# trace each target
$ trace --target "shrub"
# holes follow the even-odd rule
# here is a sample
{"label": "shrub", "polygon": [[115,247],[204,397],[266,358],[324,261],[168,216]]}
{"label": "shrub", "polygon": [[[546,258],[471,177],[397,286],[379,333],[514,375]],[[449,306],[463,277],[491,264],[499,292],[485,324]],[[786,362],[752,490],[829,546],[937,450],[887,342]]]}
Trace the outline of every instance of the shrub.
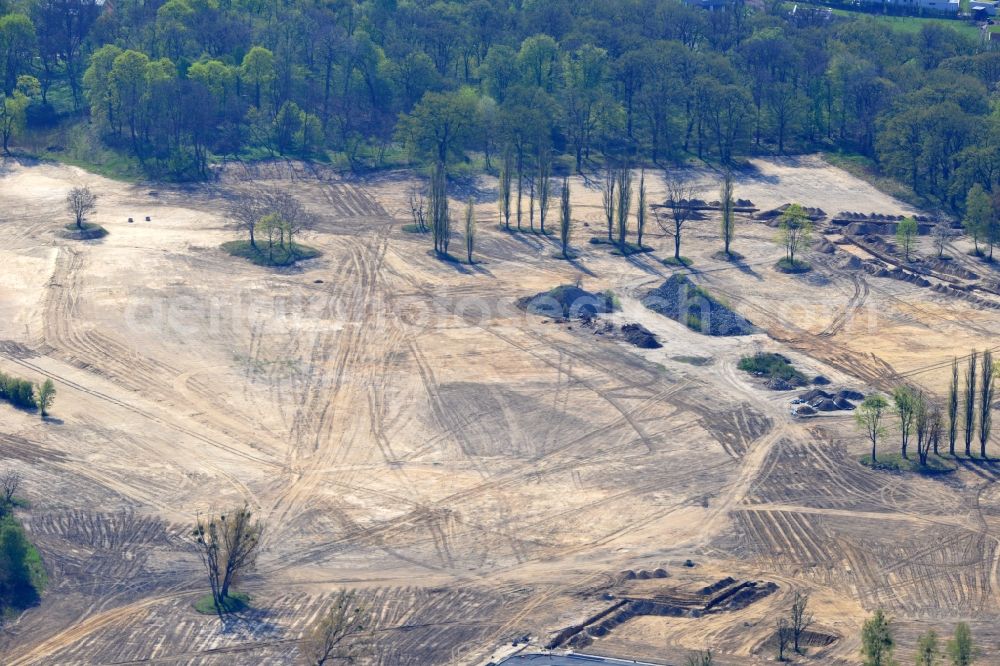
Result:
{"label": "shrub", "polygon": [[741,370],[754,374],[781,379],[797,384],[806,384],[806,377],[793,366],[787,358],[780,354],[763,352],[759,352],[751,356],[746,356],[741,359],[738,366]]}
{"label": "shrub", "polygon": [[47,581],[44,569],[38,552],[28,540],[22,525],[10,514],[0,519],[0,614],[7,615],[20,611],[38,602],[41,592]]}
{"label": "shrub", "polygon": [[0,373],[0,399],[6,400],[18,407],[29,409],[35,409],[38,407],[35,394],[35,387],[32,382]]}

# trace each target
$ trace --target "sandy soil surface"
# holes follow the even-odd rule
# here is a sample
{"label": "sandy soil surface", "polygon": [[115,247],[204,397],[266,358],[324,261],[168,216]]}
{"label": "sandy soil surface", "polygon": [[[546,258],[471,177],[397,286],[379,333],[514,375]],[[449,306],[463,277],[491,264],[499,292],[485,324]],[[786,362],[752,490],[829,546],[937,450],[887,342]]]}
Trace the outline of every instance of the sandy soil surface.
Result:
{"label": "sandy soil surface", "polygon": [[[745,258],[735,265],[712,257],[720,248],[715,217],[689,223],[684,242],[691,278],[755,323],[761,332],[741,338],[708,338],[645,309],[638,298],[675,271],[658,260],[671,254],[673,242],[652,223],[645,239],[657,251],[625,259],[586,241],[602,231],[599,190],[572,178],[577,261],[555,260],[555,239],[499,230],[491,179],[456,187],[455,211],[470,194],[477,197],[479,264],[438,262],[427,236],[402,232],[412,174],[392,173],[356,180],[289,163],[230,170],[212,185],[183,188],[118,184],[68,167],[6,164],[0,177],[0,371],[57,382],[59,395],[50,421],[0,405],[0,459],[26,474],[24,521],[42,550],[53,581],[42,603],[0,634],[0,651],[8,664],[180,663],[293,664],[302,633],[340,588],[355,588],[378,617],[372,664],[480,664],[511,639],[529,635],[534,646],[607,607],[621,590],[621,571],[665,568],[674,580],[687,558],[698,564],[687,576],[708,585],[725,576],[778,583],[777,592],[740,610],[683,618],[641,617],[622,624],[587,648],[601,654],[678,661],[688,649],[711,647],[725,664],[770,660],[773,622],[797,590],[811,591],[818,625],[835,639],[804,661],[857,664],[859,625],[878,606],[893,615],[902,661],[928,626],[946,635],[958,619],[970,620],[985,660],[1000,660],[998,618],[1000,499],[993,465],[968,463],[944,479],[873,472],[857,463],[867,446],[845,412],[802,421],[789,415],[792,393],[770,391],[736,368],[741,355],[760,350],[784,352],[808,375],[823,374],[838,388],[885,389],[906,378],[941,396],[951,357],[996,344],[1000,309],[844,265],[853,246],[806,254],[816,270],[794,277],[773,270],[782,253],[769,226],[741,216],[734,246]],[[256,610],[224,625],[189,608],[206,586],[186,536],[196,513],[246,501],[267,522],[267,541],[256,574],[244,582]],[[320,221],[306,241],[324,254],[293,269],[262,269],[226,255],[218,245],[235,237],[225,218],[226,200],[260,181],[296,194]],[[908,208],[816,158],[760,161],[738,181],[737,194],[767,208],[793,201],[833,211],[910,212]],[[588,290],[613,290],[623,307],[611,320],[643,323],[664,345],[641,351],[573,322],[558,323],[519,311],[516,299],[577,280]],[[111,232],[104,240],[81,242],[62,238],[64,194],[82,182],[100,194],[95,221]],[[691,172],[713,199],[717,174]],[[660,177],[648,173],[651,201],[664,199]],[[998,278],[994,270],[977,264],[982,282]]]}

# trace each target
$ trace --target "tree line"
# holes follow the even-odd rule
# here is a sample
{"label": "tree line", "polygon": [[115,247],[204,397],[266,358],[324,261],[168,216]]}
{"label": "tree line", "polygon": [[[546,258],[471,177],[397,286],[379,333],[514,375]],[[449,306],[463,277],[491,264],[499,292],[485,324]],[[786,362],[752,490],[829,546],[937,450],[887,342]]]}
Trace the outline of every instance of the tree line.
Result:
{"label": "tree line", "polygon": [[870,461],[877,465],[877,448],[879,441],[888,433],[887,418],[891,413],[897,417],[896,426],[900,439],[900,456],[908,460],[911,444],[915,444],[919,463],[926,467],[931,453],[937,456],[944,455],[943,446],[947,444],[947,456],[956,457],[958,444],[964,444],[964,456],[972,458],[974,444],[978,444],[980,459],[988,460],[987,446],[991,438],[996,396],[997,379],[1000,375],[1000,363],[994,361],[993,349],[986,349],[981,352],[974,350],[965,358],[963,373],[957,356],[953,359],[946,398],[943,405],[933,397],[912,386],[903,384],[894,388],[889,398],[876,394],[868,395],[855,412],[855,419],[872,445]]}
{"label": "tree line", "polygon": [[[969,624],[960,621],[956,626],[952,637],[942,646],[935,631],[931,629],[920,635],[917,640],[915,666],[970,666],[975,663],[977,652],[974,645]],[[870,618],[865,621],[862,628],[862,652],[864,666],[892,666],[899,663],[892,659],[897,645],[892,632],[891,619],[881,609],[877,609]]]}
{"label": "tree line", "polygon": [[30,410],[39,410],[42,417],[46,417],[55,397],[56,391],[55,386],[51,379],[46,379],[40,384],[0,372],[0,399],[4,400],[19,408]]}
{"label": "tree line", "polygon": [[[104,143],[131,155],[152,170],[181,177],[204,177],[213,157],[275,155],[323,156],[333,152],[357,168],[408,158],[433,162],[475,157],[491,170],[508,155],[521,173],[543,171],[561,157],[579,172],[595,161],[627,159],[647,163],[692,156],[728,163],[747,154],[839,148],[860,153],[919,193],[952,208],[964,208],[965,193],[977,182],[989,193],[1000,170],[1000,121],[991,112],[990,97],[1000,76],[1000,55],[935,22],[915,32],[897,31],[873,17],[820,16],[805,9],[791,14],[782,3],[727,2],[723,11],[707,12],[675,0],[509,2],[505,0],[375,1],[257,3],[244,0],[116,0],[112,11],[89,0],[35,0],[7,3],[0,24],[4,109],[36,126],[86,113]],[[17,85],[27,75],[38,85]]]}

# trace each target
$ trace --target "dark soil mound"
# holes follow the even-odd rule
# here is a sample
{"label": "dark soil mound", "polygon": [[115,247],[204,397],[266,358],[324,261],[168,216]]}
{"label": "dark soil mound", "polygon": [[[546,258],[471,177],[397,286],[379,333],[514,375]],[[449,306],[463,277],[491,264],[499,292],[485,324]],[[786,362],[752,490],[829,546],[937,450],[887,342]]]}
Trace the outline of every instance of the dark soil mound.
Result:
{"label": "dark soil mound", "polygon": [[797,415],[812,415],[816,414],[816,410],[810,406],[806,404],[802,404],[797,406],[793,412]]}
{"label": "dark soil mound", "polygon": [[801,394],[798,398],[804,402],[810,402],[817,399],[830,399],[834,397],[834,395],[820,389],[813,389]]}
{"label": "dark soil mound", "polygon": [[856,407],[853,403],[846,399],[842,398],[836,398],[834,401],[835,405],[841,410],[852,410]]}
{"label": "dark soil mound", "polygon": [[853,400],[863,400],[866,395],[858,391],[847,389],[843,389],[836,394],[836,398],[840,399]]}
{"label": "dark soil mound", "polygon": [[74,223],[69,224],[64,227],[63,237],[74,240],[95,240],[108,235],[108,231],[103,227],[94,223],[85,222],[81,228]]}
{"label": "dark soil mound", "polygon": [[613,302],[609,296],[592,293],[573,285],[562,285],[549,291],[520,299],[517,305],[531,313],[544,316],[571,318],[576,317],[587,319],[596,314],[610,312],[614,309]]}
{"label": "dark soil mound", "polygon": [[795,388],[795,385],[783,378],[779,377],[772,377],[767,383],[767,388],[778,391],[786,391]]}
{"label": "dark soil mound", "polygon": [[811,406],[818,411],[828,412],[831,411],[838,411],[840,408],[832,399],[821,399],[811,403]]}
{"label": "dark soil mound", "polygon": [[824,385],[828,385],[831,383],[829,379],[822,375],[818,375],[812,380],[812,384],[817,386]]}
{"label": "dark soil mound", "polygon": [[624,339],[631,344],[641,348],[650,349],[660,348],[662,345],[650,331],[641,325],[636,323],[622,325],[621,330]]}
{"label": "dark soil mound", "polygon": [[751,323],[702,289],[693,284],[688,277],[675,273],[660,286],[651,290],[643,297],[642,302],[647,308],[684,324],[695,331],[712,336],[732,336],[747,335],[756,331]]}

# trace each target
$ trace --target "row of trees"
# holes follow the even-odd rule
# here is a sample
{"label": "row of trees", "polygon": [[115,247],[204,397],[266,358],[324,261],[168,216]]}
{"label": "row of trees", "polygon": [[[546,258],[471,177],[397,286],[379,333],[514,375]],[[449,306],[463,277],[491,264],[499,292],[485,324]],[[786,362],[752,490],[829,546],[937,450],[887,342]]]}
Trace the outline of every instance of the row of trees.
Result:
{"label": "row of trees", "polygon": [[239,193],[229,206],[229,217],[234,228],[246,235],[246,242],[250,251],[265,259],[268,264],[292,264],[302,256],[311,256],[314,252],[296,242],[300,235],[315,228],[316,218],[306,210],[298,199],[287,191],[279,188],[256,186]]}
{"label": "row of trees", "polygon": [[0,399],[5,400],[18,407],[31,410],[38,409],[42,417],[46,417],[55,397],[56,391],[55,386],[51,379],[45,379],[41,384],[37,385],[33,382],[16,377],[0,372]]}
{"label": "row of trees", "polygon": [[[953,637],[947,641],[943,655],[936,632],[930,629],[917,639],[915,666],[939,666],[944,664],[942,657],[947,656],[949,666],[971,666],[975,660],[976,653],[970,628],[967,623],[961,622],[956,625]],[[893,658],[896,643],[892,634],[891,619],[879,608],[864,624],[862,630],[862,652],[864,666],[891,666],[896,663]]]}
{"label": "row of trees", "polygon": [[[627,167],[607,169],[603,178],[602,203],[607,229],[607,241],[617,246],[622,254],[648,250],[642,243],[646,230],[650,210],[644,169],[640,171],[636,204],[632,207],[634,192],[632,170]],[[408,202],[412,223],[406,228],[417,233],[431,232],[435,251],[440,256],[448,256],[453,226],[447,195],[447,168],[444,162],[438,162],[434,167],[425,195],[423,187],[415,186],[409,191]],[[668,201],[664,206],[654,207],[653,212],[658,225],[664,233],[674,238],[676,259],[680,259],[681,241],[684,225],[696,212],[688,203],[695,191],[668,173]],[[498,181],[498,206],[500,227],[508,231],[523,231],[520,216],[522,209],[520,188],[513,189],[514,179],[506,161]],[[544,225],[552,197],[550,176],[543,174],[532,182],[528,193],[529,229],[532,233],[549,234]],[[570,259],[573,254],[570,248],[571,226],[571,195],[568,178],[563,177],[560,189],[558,215],[561,258]],[[727,172],[723,178],[722,193],[726,203],[722,205],[721,235],[727,256],[735,256],[729,249],[735,234],[734,189],[732,176]],[[464,225],[467,262],[474,263],[475,223],[474,202],[470,200],[465,208]],[[259,219],[256,214],[247,215],[240,210],[242,203],[232,212],[235,218],[249,220]],[[538,194],[539,226],[536,231],[534,223],[536,193]],[[636,235],[635,246],[628,241],[633,218]],[[807,235],[796,235],[795,247],[799,247]],[[248,223],[241,226],[250,231],[255,227]],[[801,211],[801,206],[789,212],[790,220],[796,210]],[[510,226],[513,215],[516,226]]]}
{"label": "row of trees", "polygon": [[980,458],[987,459],[987,445],[990,440],[997,379],[1000,374],[1000,364],[994,362],[992,350],[986,349],[981,353],[973,351],[967,356],[964,376],[960,377],[959,358],[953,359],[950,382],[944,407],[923,391],[907,385],[898,386],[892,391],[891,400],[877,394],[868,395],[855,412],[856,420],[872,444],[872,463],[877,462],[877,443],[887,432],[885,421],[890,411],[897,416],[901,458],[909,459],[909,446],[914,435],[920,465],[927,465],[930,453],[941,456],[940,445],[947,438],[949,456],[956,457],[956,446],[961,435],[966,457],[972,457],[972,444],[978,440]]}
{"label": "row of trees", "polygon": [[990,113],[990,94],[1000,68],[1000,53],[977,53],[975,41],[931,22],[915,32],[897,30],[873,17],[818,16],[807,9],[791,14],[779,3],[728,2],[724,12],[705,12],[676,0],[556,1],[524,5],[503,0],[444,0],[436,3],[316,2],[249,3],[172,0],[161,3],[118,2],[106,12],[92,0],[38,0],[10,6],[0,18],[1,95],[13,97],[19,76],[34,76],[39,84],[29,108],[29,120],[39,125],[75,108],[88,112],[103,140],[151,166],[183,176],[204,176],[211,155],[340,153],[354,166],[380,163],[402,143],[419,153],[427,138],[443,139],[453,159],[476,151],[491,169],[494,158],[510,152],[518,174],[536,174],[562,155],[581,172],[589,160],[611,156],[649,162],[691,154],[724,162],[755,152],[784,152],[835,146],[860,152],[925,196],[959,209],[974,182],[991,191],[1000,160],[1000,119]]}

